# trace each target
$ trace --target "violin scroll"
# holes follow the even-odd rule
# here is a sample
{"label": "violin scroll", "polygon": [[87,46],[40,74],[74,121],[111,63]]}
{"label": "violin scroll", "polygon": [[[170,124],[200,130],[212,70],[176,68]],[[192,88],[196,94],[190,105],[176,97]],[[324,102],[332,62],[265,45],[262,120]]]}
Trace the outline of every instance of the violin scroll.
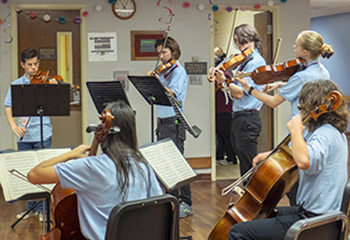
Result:
{"label": "violin scroll", "polygon": [[319,106],[310,113],[311,117],[316,121],[319,116],[325,113],[335,111],[342,105],[343,101],[343,96],[339,91],[335,91],[335,90],[328,93],[327,98],[328,103]]}

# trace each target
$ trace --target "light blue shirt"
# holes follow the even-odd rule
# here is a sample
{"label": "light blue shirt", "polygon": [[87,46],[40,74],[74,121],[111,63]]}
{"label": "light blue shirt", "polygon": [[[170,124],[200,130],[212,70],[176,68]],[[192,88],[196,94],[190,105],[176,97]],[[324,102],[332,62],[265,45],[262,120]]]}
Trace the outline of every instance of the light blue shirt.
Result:
{"label": "light blue shirt", "polygon": [[[25,134],[21,142],[39,142],[41,141],[40,130],[40,117],[19,117],[18,120],[18,126],[20,126],[25,127],[25,123],[29,118],[29,122],[27,126]],[[50,120],[50,118],[46,116],[47,117],[43,117],[43,141],[45,141],[49,139],[52,135],[52,126]],[[27,84],[31,83],[30,82],[29,78],[28,80],[24,74],[23,76],[14,81],[13,81],[11,85],[16,85]],[[12,107],[11,87],[10,87],[5,98],[4,105],[7,107]],[[17,141],[18,143],[19,139],[17,136]],[[30,99],[27,100],[30,101]]]}
{"label": "light blue shirt", "polygon": [[305,70],[298,72],[291,76],[286,84],[280,88],[279,93],[283,98],[291,103],[291,107],[292,113],[291,117],[299,113],[297,106],[299,102],[300,93],[303,85],[307,82],[314,80],[323,79],[331,79],[328,70],[317,60],[309,62]]}
{"label": "light blue shirt", "polygon": [[[182,106],[184,106],[185,102],[187,87],[187,74],[185,70],[178,60],[168,71],[167,71],[163,74],[160,75],[159,78],[162,84],[166,87],[170,89],[174,92],[176,100],[182,103]],[[166,118],[175,116],[176,114],[172,106],[167,106],[157,105],[157,117],[160,118]]]}
{"label": "light blue shirt", "polygon": [[[83,234],[87,239],[100,240],[104,239],[109,215],[114,207],[123,201],[123,197],[121,193],[119,184],[117,180],[117,173],[115,163],[105,154],[72,160],[60,163],[54,166],[62,187],[76,190],[78,202],[78,212],[81,230]],[[130,163],[134,172],[129,172],[129,187],[124,201],[130,201],[144,199],[155,196],[158,196],[163,194],[155,175],[150,166],[130,159]],[[136,164],[140,164],[143,174],[141,175],[136,168]]]}
{"label": "light blue shirt", "polygon": [[[244,92],[244,94],[242,98],[233,101],[233,110],[234,112],[247,110],[260,110],[263,104],[263,103],[252,96],[243,88],[241,84],[237,82],[236,84],[242,88]],[[252,53],[253,59],[248,62],[242,70],[244,72],[248,73],[252,72],[257,68],[266,65],[266,61],[264,59],[260,54],[256,48]],[[256,85],[253,80],[249,77],[246,77],[247,80],[249,85],[259,90],[260,91],[262,91],[263,85]],[[239,65],[237,69],[241,68],[240,67]]]}
{"label": "light blue shirt", "polygon": [[347,163],[348,153],[347,140],[345,134],[340,132],[330,124],[325,124],[318,128],[306,139],[310,162],[310,167],[306,170],[299,170],[299,188],[297,194],[297,203],[307,210],[317,214],[324,214],[333,211],[339,211],[341,206],[342,197],[347,180]]}

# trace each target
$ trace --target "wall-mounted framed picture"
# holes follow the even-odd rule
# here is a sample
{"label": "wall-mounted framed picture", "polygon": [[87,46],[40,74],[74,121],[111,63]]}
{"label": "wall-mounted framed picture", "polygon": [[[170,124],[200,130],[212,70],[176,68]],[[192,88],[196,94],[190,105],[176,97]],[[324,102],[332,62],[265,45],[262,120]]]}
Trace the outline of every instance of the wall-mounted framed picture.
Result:
{"label": "wall-mounted framed picture", "polygon": [[157,60],[158,54],[157,54],[155,46],[154,46],[157,39],[162,39],[165,35],[165,31],[131,31],[131,60]]}

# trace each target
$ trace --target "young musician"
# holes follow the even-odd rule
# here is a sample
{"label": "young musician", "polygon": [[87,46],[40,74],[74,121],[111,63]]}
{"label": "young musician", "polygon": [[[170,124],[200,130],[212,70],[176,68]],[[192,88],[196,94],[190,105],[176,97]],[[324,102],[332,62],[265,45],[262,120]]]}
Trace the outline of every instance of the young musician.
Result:
{"label": "young musician", "polygon": [[[232,116],[232,107],[233,103],[232,99],[228,96],[226,92],[216,86],[215,91],[215,119],[216,141],[216,162],[222,165],[237,164],[236,155],[234,151],[231,138]],[[226,55],[220,47],[214,47],[214,63],[215,67],[226,58]],[[225,72],[226,76],[230,77],[230,72]]]}
{"label": "young musician", "polygon": [[120,133],[108,134],[105,140],[101,143],[102,155],[86,157],[85,152],[90,150],[90,146],[81,145],[69,152],[43,162],[34,167],[28,174],[28,180],[32,183],[36,184],[51,183],[60,183],[62,187],[72,189],[76,191],[78,202],[78,212],[81,230],[84,236],[88,239],[104,239],[109,215],[114,206],[122,202],[144,199],[154,196],[162,195],[162,191],[152,169],[143,158],[138,150],[137,143],[135,117],[134,111],[126,104],[121,101],[108,104],[107,108],[115,118],[112,121],[112,127],[117,125],[120,129]]}
{"label": "young musician", "polygon": [[[174,64],[163,72],[158,75],[161,82],[173,97],[184,106],[187,88],[187,74],[185,70],[178,60],[181,54],[180,48],[176,40],[168,36],[167,40],[164,38],[156,41],[155,46],[160,58],[162,64],[170,63],[172,60],[176,60]],[[182,123],[176,124],[177,117],[175,112],[171,106],[163,106],[157,105],[157,127],[156,132],[158,141],[167,138],[172,139],[182,154],[184,153],[184,142],[186,138],[185,130]],[[191,189],[189,184],[188,184],[180,188],[180,191],[175,191],[171,193],[179,198],[180,204],[180,218],[182,218],[193,214],[192,209]]]}
{"label": "young musician", "polygon": [[[299,113],[299,111],[297,107],[301,89],[304,83],[317,79],[329,79],[330,77],[329,73],[325,67],[320,63],[318,59],[320,55],[324,58],[328,58],[332,56],[334,52],[330,45],[324,44],[322,36],[316,32],[312,31],[304,31],[299,34],[296,40],[294,47],[294,53],[296,58],[300,58],[303,60],[306,67],[303,71],[299,71],[292,76],[290,78],[286,84],[282,83],[273,84],[269,84],[273,88],[281,86],[278,93],[272,96],[257,89],[244,78],[237,78],[237,79],[247,91],[251,91],[251,95],[273,108],[281,104],[286,100],[290,102],[292,111],[291,117]],[[295,205],[296,191],[297,186],[295,186],[288,195],[291,205]]]}
{"label": "young musician", "polygon": [[[257,138],[259,137],[261,129],[261,120],[259,115],[259,111],[262,105],[260,101],[250,95],[250,91],[245,90],[239,82],[231,82],[229,85],[230,93],[235,99],[233,102],[233,118],[231,134],[234,150],[238,157],[240,162],[240,171],[241,175],[247,172],[252,166],[252,159],[257,153]],[[259,67],[267,64],[260,54],[261,40],[255,28],[247,24],[243,24],[236,27],[234,33],[234,40],[236,45],[241,52],[248,48],[252,49],[253,53],[246,58],[237,69],[239,71],[250,72]],[[222,71],[218,70],[215,74],[217,83],[221,83],[225,81],[225,77]],[[251,78],[247,77],[247,81],[256,88],[262,90],[262,86],[255,85]],[[215,70],[213,67],[209,72],[211,73]]]}
{"label": "young musician", "polygon": [[[41,149],[40,121],[40,117],[19,117],[17,125],[12,115],[12,109],[11,86],[8,90],[4,103],[6,112],[7,119],[13,132],[17,138],[17,144],[18,150]],[[39,70],[40,60],[36,50],[29,48],[24,50],[21,54],[21,66],[24,70],[24,75],[17,79],[18,80],[13,81],[11,85],[22,84],[29,84],[31,79]],[[51,122],[49,117],[45,116],[43,118],[43,142],[44,148],[48,148],[51,146],[52,128]],[[40,203],[31,213],[26,215],[25,218],[26,218],[32,215],[39,215],[39,219],[42,220],[42,204]],[[29,209],[37,202],[31,200],[26,208]],[[24,212],[23,212],[19,214],[18,213],[17,218],[23,217]],[[49,82],[52,83],[57,83],[55,79],[50,79]],[[29,101],[31,99],[26,99]]]}
{"label": "young musician", "polygon": [[[305,127],[302,123],[302,118],[319,106],[327,103],[327,97],[328,93],[334,90],[339,90],[337,86],[330,80],[316,80],[305,83],[301,90],[299,104],[300,115],[296,115],[286,124],[291,136],[291,148],[292,156],[298,168],[299,174],[299,188],[297,194],[297,200],[298,206],[290,207],[281,207],[277,208],[277,216],[271,218],[240,223],[233,226],[230,231],[229,236],[229,240],[258,239],[283,239],[289,227],[298,220],[328,213],[332,211],[340,210],[344,188],[347,181],[347,161],[348,153],[347,142],[345,134],[348,122],[348,111],[344,101],[338,110],[320,115],[316,121],[310,120]],[[269,153],[262,153],[254,158],[254,164],[266,158]]]}

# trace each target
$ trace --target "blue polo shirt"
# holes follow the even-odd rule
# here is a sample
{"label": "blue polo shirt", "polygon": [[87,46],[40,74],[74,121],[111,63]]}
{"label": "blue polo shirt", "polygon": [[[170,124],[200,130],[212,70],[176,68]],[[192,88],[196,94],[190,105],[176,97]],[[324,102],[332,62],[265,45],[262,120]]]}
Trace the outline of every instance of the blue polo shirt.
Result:
{"label": "blue polo shirt", "polygon": [[[26,127],[25,126],[27,121],[29,120],[29,122],[27,126],[25,134],[21,142],[39,142],[41,141],[40,130],[40,117],[19,117],[18,120],[18,126]],[[49,139],[52,135],[52,126],[49,117],[43,117],[43,141],[45,141]],[[26,78],[25,74],[23,76],[12,82],[11,86],[12,85],[29,84],[30,80]],[[4,105],[7,107],[12,107],[11,87],[10,87],[5,98]],[[19,139],[17,136],[17,141],[19,141]],[[30,99],[27,100],[30,101]]]}
{"label": "blue polo shirt", "polygon": [[[62,188],[68,188],[76,191],[78,202],[78,212],[81,230],[84,236],[88,239],[101,240],[105,239],[105,235],[109,214],[115,206],[124,201],[130,201],[144,199],[162,195],[163,193],[154,173],[150,166],[147,164],[136,162],[133,158],[129,158],[131,169],[129,173],[129,186],[124,200],[117,177],[116,164],[105,154],[98,156],[93,156],[85,158],[76,159],[56,164],[54,167],[61,184]],[[138,169],[137,166],[141,167],[141,173]]]}
{"label": "blue polo shirt", "polygon": [[345,134],[340,132],[330,124],[325,124],[316,129],[313,133],[307,135],[307,131],[304,131],[304,136],[308,135],[306,138],[307,147],[310,161],[310,167],[306,170],[299,169],[299,188],[297,194],[297,203],[307,210],[317,214],[324,214],[333,211],[339,211],[340,209],[345,185],[347,181],[347,163],[348,153],[347,140]]}
{"label": "blue polo shirt", "polygon": [[323,79],[331,79],[328,71],[317,59],[308,63],[307,67],[303,71],[299,71],[289,78],[288,82],[280,88],[279,93],[283,98],[291,103],[291,107],[292,113],[291,117],[299,113],[297,106],[299,102],[300,93],[303,85],[307,82],[314,80]]}
{"label": "blue polo shirt", "polygon": [[[178,60],[171,68],[170,68],[165,72],[163,74],[159,75],[159,78],[162,84],[166,87],[170,89],[174,92],[176,100],[182,103],[182,106],[184,106],[186,96],[187,86],[187,74],[185,70]],[[157,117],[160,118],[166,118],[175,116],[176,114],[172,107],[171,106],[167,106],[157,105]]]}
{"label": "blue polo shirt", "polygon": [[[252,110],[260,110],[263,104],[263,103],[248,93],[242,86],[239,82],[235,83],[243,89],[244,93],[243,97],[239,99],[234,100],[233,103],[233,111],[235,112],[239,111]],[[252,72],[257,68],[266,65],[266,60],[262,57],[257,49],[255,49],[252,54],[253,59],[248,62],[241,71],[245,72],[247,73]],[[253,80],[249,77],[246,77],[247,80],[249,85],[259,90],[260,91],[262,91],[263,85],[256,85]],[[240,67],[239,65],[237,69],[241,68]]]}

